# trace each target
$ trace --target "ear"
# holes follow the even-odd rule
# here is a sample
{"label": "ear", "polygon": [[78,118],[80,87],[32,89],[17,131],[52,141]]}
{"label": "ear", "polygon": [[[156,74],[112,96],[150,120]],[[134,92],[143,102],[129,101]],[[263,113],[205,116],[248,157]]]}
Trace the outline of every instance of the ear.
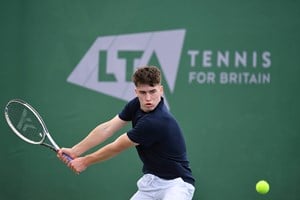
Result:
{"label": "ear", "polygon": [[162,96],[164,94],[164,90],[163,85],[161,85],[160,89]]}
{"label": "ear", "polygon": [[136,95],[137,97],[137,90],[136,86],[134,90]]}

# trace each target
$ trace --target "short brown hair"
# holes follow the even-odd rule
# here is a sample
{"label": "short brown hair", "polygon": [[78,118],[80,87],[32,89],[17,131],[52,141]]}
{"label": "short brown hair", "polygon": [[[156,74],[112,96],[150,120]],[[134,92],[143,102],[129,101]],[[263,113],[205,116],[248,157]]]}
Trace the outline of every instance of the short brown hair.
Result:
{"label": "short brown hair", "polygon": [[152,86],[154,86],[161,83],[161,73],[158,67],[154,66],[143,66],[145,67],[141,67],[136,70],[132,77],[132,81],[134,82],[135,86],[137,86],[141,84],[146,84]]}

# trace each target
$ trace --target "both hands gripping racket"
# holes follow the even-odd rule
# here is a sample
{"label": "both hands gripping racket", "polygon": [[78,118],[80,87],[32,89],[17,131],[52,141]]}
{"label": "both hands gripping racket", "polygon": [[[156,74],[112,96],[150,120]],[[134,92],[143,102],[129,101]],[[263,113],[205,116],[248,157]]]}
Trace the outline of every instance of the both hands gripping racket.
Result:
{"label": "both hands gripping racket", "polygon": [[[38,144],[47,147],[56,152],[60,149],[59,147],[53,139],[48,131],[46,126],[42,118],[36,110],[30,105],[26,102],[22,100],[18,99],[13,99],[8,102],[5,108],[5,112],[4,112],[6,120],[13,132],[23,140],[31,144]],[[68,155],[64,153],[63,155],[69,163],[73,159]],[[45,141],[48,140],[48,143]]]}

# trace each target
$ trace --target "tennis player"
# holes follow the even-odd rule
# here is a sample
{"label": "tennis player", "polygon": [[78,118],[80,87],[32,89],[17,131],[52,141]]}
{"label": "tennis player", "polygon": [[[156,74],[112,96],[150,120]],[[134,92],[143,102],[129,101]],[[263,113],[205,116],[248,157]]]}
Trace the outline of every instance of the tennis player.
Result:
{"label": "tennis player", "polygon": [[[132,79],[135,85],[135,89],[136,97],[127,103],[121,112],[110,120],[99,125],[94,129],[80,142],[71,148],[61,148],[58,152],[58,157],[65,162],[69,162],[62,156],[64,152],[75,159],[67,164],[78,174],[85,170],[90,165],[104,161],[131,147],[136,147],[137,152],[143,164],[143,176],[137,181],[138,191],[132,196],[131,200],[151,200],[155,199],[168,200],[191,200],[194,193],[194,179],[189,164],[184,138],[181,130],[175,119],[165,105],[163,95],[163,87],[161,84],[161,72],[156,66],[146,66],[137,69],[133,75]],[[132,128],[120,136],[113,142],[90,154],[82,156],[85,152],[104,141],[127,124],[128,122],[132,122]]]}

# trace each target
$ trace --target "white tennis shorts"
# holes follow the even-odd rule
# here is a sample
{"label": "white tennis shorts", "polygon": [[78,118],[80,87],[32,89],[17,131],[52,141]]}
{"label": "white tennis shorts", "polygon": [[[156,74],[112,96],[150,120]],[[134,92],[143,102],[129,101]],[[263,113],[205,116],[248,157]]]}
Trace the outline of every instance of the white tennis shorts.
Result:
{"label": "white tennis shorts", "polygon": [[137,183],[138,189],[138,191],[132,196],[130,200],[192,200],[193,195],[195,190],[194,186],[186,182],[185,182],[180,178],[169,180],[162,179],[154,175],[150,174],[145,174],[144,176],[139,179]]}

